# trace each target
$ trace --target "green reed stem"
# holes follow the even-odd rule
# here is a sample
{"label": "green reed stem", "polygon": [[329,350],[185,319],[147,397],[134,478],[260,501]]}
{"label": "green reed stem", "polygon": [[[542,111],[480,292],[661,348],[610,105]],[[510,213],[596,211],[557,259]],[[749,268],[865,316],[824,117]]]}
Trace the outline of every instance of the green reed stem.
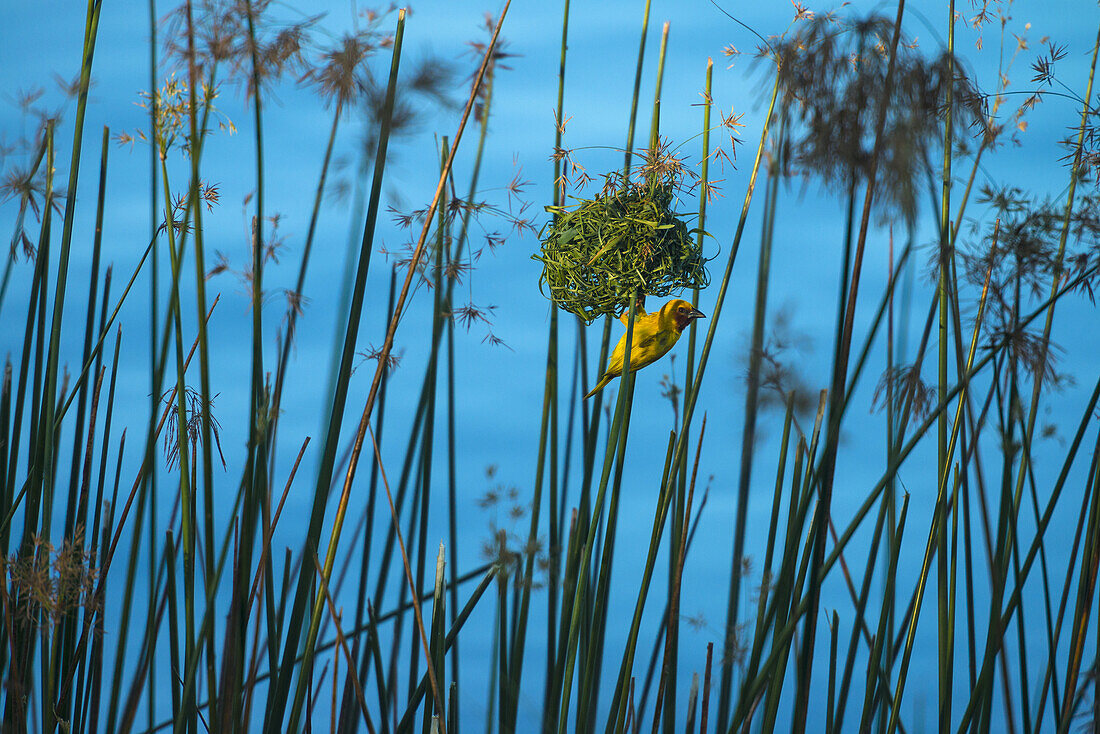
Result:
{"label": "green reed stem", "polygon": [[[707,63],[704,90],[702,141],[702,150],[699,183],[699,208],[697,224],[698,230],[696,239],[698,247],[702,249],[706,235],[705,228],[708,202],[710,194],[709,164],[711,155],[710,143],[711,113],[713,105],[712,90],[713,60],[708,56]],[[685,406],[688,399],[688,394],[692,386],[696,353],[697,323],[694,319],[689,327],[684,386],[682,394]],[[692,305],[697,308],[699,304],[699,288],[693,289]],[[686,431],[691,427],[684,423],[682,430]],[[681,472],[681,485],[686,475]]]}
{"label": "green reed stem", "polygon": [[[87,9],[76,111],[65,208],[54,295],[53,321],[50,335],[44,397],[42,406],[44,419],[41,425],[50,426],[53,422],[53,413],[56,409],[57,379],[61,334],[76,200],[85,117],[102,0],[89,0]],[[53,456],[54,431],[46,430],[42,432],[46,442],[43,458]],[[49,728],[53,725],[52,714],[44,720],[44,727]],[[47,470],[47,482],[52,485],[51,470]]]}
{"label": "green reed stem", "polygon": [[798,668],[796,696],[793,712],[793,734],[801,734],[805,729],[815,646],[816,626],[822,578],[821,569],[826,540],[825,518],[830,517],[833,482],[840,426],[841,398],[844,393],[862,262],[869,226],[870,214],[875,188],[878,162],[884,143],[884,131],[897,61],[897,53],[905,2],[900,0],[894,25],[884,89],[877,114],[874,141],[860,226],[852,269],[850,291],[847,299],[843,333],[836,347],[830,396],[829,420],[821,472],[820,504],[812,522],[813,554],[808,594],[808,612],[804,625],[803,639]]}
{"label": "green reed stem", "polygon": [[[762,357],[773,234],[776,212],[781,165],[780,157],[786,135],[786,112],[781,110],[778,136],[768,166],[768,175],[764,205],[765,209],[756,287],[756,295],[747,380],[746,401],[742,436],[741,457],[734,534],[733,554],[731,562],[725,633],[727,647],[737,634],[742,576],[741,572],[748,513],[748,506],[758,409]],[[728,677],[732,675],[732,661],[726,660],[723,664],[723,691]]]}
{"label": "green reed stem", "polygon": [[[949,248],[952,226],[950,219],[950,198],[952,182],[953,140],[953,115],[955,2],[948,0],[947,70],[951,83],[947,84],[943,152],[938,291],[939,303],[938,328],[938,400],[943,400],[948,387],[949,303],[950,267],[954,260],[954,252]],[[938,514],[937,584],[938,638],[939,646],[938,705],[939,727],[941,731],[950,725],[952,694],[954,638],[953,619],[949,618],[948,535],[946,529],[950,504],[941,497],[936,506]],[[950,449],[947,445],[947,415],[944,411],[937,422],[937,478],[944,489],[948,470]],[[900,695],[896,695],[894,707],[897,707]],[[960,412],[964,403],[960,400]],[[917,615],[916,609],[913,613],[914,620]],[[898,685],[898,694],[903,686]],[[953,431],[957,435],[959,426]],[[962,420],[959,412],[957,420]]]}
{"label": "green reed stem", "polygon": [[[686,392],[683,425],[689,425],[694,412],[699,390],[709,355],[742,237],[756,183],[779,90],[780,80],[777,72],[756,153],[745,196],[726,267],[721,281],[706,337],[704,341],[692,389]],[[723,728],[728,719],[729,701],[729,684],[725,682],[725,671],[721,690],[726,694],[720,696],[717,720]],[[684,434],[680,435],[674,455],[674,468],[671,476],[675,477],[684,458],[686,446]],[[729,666],[729,639],[723,645],[722,665]]]}
{"label": "green reed stem", "polygon": [[631,110],[628,125],[628,129],[624,157],[624,179],[632,167],[632,156],[642,73],[650,12],[651,0],[645,0],[643,12],[643,16],[636,65],[633,89]]}
{"label": "green reed stem", "polygon": [[[400,10],[393,42],[390,71],[378,140],[371,191],[339,370],[330,410],[328,428],[320,462],[304,553],[316,554],[337,451],[354,354],[381,195],[381,189],[393,113],[398,71],[404,32],[405,12]],[[282,720],[289,694],[291,680],[296,668],[292,661],[299,649],[301,630],[307,606],[313,573],[303,564],[286,628],[284,648],[279,673],[269,694],[264,731],[270,734],[283,731]],[[315,619],[319,624],[320,612],[315,603]],[[307,645],[306,656],[311,655]],[[300,669],[307,671],[308,664]]]}
{"label": "green reed stem", "polygon": [[[558,314],[556,308],[552,305],[552,323],[548,341],[554,341],[555,349],[552,353],[548,342],[547,369],[547,390],[550,391],[550,358],[554,360],[554,382],[551,395],[546,396],[551,404],[551,461],[553,474],[551,478],[548,504],[549,526],[549,556],[547,604],[546,668],[543,705],[544,719],[554,710],[552,693],[558,632],[557,619],[559,599],[561,548],[561,518],[559,508],[565,499],[565,487],[563,483],[560,499],[556,473],[558,398],[557,363]],[[554,151],[561,150],[565,123],[564,112],[564,92],[570,5],[570,0],[565,0],[563,6],[555,126]],[[557,213],[564,204],[563,187],[558,185],[562,175],[562,160],[555,156],[553,164],[553,201],[556,221]],[[567,442],[563,465],[568,468],[572,415],[578,398],[575,387],[567,393],[570,404],[570,423],[567,427]],[[537,539],[537,526],[533,523],[529,540]],[[542,475],[542,460],[539,459],[536,471],[540,482]],[[540,437],[539,454],[543,454],[543,438]],[[526,613],[520,627],[525,629]],[[522,673],[522,662],[516,676]]]}
{"label": "green reed stem", "polygon": [[[558,733],[564,734],[569,718],[569,706],[574,668],[582,623],[581,617],[582,611],[588,609],[589,575],[593,548],[596,538],[598,521],[602,516],[605,496],[620,439],[628,404],[632,395],[633,375],[630,369],[635,316],[638,298],[631,298],[627,314],[624,363],[615,412],[606,447],[603,468],[591,520],[588,525],[588,531],[584,538],[577,570],[577,578],[566,640],[565,661],[560,692],[560,709],[557,719]],[[578,716],[588,713],[578,710]]]}

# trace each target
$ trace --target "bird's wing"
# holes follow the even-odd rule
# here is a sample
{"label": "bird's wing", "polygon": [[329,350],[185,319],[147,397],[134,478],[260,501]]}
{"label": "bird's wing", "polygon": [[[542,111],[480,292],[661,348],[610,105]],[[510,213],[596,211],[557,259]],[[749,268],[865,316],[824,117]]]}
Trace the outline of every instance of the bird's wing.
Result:
{"label": "bird's wing", "polygon": [[606,374],[616,376],[620,376],[622,372],[626,347],[626,338],[624,334],[614,348],[608,362]]}

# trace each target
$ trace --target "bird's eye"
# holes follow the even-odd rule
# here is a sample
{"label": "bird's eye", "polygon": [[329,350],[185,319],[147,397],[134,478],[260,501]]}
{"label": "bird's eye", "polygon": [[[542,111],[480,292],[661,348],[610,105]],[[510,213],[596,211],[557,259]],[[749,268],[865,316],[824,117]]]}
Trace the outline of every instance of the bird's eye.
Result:
{"label": "bird's eye", "polygon": [[681,313],[686,313],[686,308],[682,307],[681,307],[677,310]]}

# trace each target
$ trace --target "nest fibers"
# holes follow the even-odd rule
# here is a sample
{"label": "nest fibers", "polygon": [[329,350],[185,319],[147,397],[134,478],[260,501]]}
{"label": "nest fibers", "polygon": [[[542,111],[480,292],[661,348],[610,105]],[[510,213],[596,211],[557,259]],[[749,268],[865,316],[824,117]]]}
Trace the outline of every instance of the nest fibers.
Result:
{"label": "nest fibers", "polygon": [[543,230],[541,253],[532,256],[544,264],[540,287],[545,283],[549,288],[549,297],[558,306],[589,322],[603,315],[617,316],[627,309],[634,294],[661,297],[685,288],[705,288],[709,281],[701,248],[691,237],[700,230],[689,228],[670,208],[674,199],[675,182],[667,177],[662,181],[645,182],[607,191],[591,200],[581,200],[572,210],[547,206],[548,211],[557,215]]}

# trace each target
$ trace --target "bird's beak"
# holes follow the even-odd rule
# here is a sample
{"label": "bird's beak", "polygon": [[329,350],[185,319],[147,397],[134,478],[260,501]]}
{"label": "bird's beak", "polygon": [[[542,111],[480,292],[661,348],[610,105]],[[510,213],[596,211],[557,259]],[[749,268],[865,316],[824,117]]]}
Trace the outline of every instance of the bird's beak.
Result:
{"label": "bird's beak", "polygon": [[689,319],[695,319],[706,318],[705,314],[698,310],[693,308],[688,314]]}

